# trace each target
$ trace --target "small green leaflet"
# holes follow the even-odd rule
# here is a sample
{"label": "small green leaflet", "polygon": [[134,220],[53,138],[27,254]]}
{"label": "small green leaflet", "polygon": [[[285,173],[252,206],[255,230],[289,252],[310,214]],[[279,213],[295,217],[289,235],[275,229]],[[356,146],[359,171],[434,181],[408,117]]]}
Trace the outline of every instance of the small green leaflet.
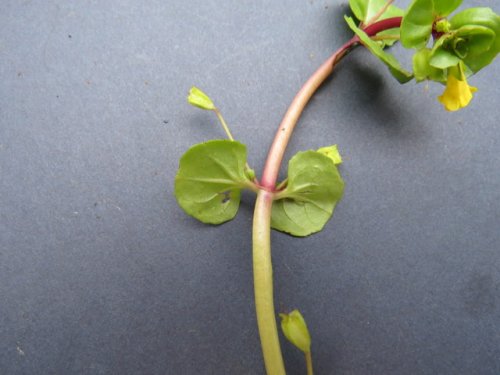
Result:
{"label": "small green leaflet", "polygon": [[[349,0],[349,4],[352,11],[356,18],[365,24],[373,18],[386,4],[388,0]],[[385,19],[393,17],[399,17],[403,15],[404,11],[401,9],[391,4],[385,11],[378,19],[373,21]]]}
{"label": "small green leaflet", "polygon": [[332,159],[322,153],[314,151],[298,152],[289,162],[287,187],[276,195],[276,200],[273,204],[271,223],[272,228],[296,236],[302,237],[320,231],[332,215],[336,204],[342,198],[344,183]]}
{"label": "small green leaflet", "polygon": [[246,146],[236,141],[222,140],[214,140],[192,146],[181,158],[178,172],[176,176],[174,193],[179,204],[186,213],[205,223],[218,224],[231,220],[236,214],[240,201],[240,192],[242,188],[252,188],[253,184],[245,172],[245,166],[247,153]]}
{"label": "small green leaflet", "polygon": [[345,16],[345,19],[349,26],[356,34],[367,48],[376,56],[388,67],[390,72],[400,83],[405,83],[412,79],[413,75],[409,72],[402,68],[400,64],[394,56],[389,54],[385,52],[379,44],[374,41],[362,30],[357,27],[354,22],[352,18]]}

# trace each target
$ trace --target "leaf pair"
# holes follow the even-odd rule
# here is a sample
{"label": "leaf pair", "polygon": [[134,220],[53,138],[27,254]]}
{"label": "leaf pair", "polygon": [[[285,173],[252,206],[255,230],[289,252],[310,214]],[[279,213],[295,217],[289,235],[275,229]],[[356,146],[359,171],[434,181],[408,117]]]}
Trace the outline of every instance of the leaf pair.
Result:
{"label": "leaf pair", "polygon": [[[235,141],[215,140],[193,146],[182,156],[175,182],[174,192],[179,204],[188,214],[205,223],[220,224],[234,218],[239,207],[241,190],[245,188],[257,191],[258,187],[254,184],[250,172],[245,168],[247,151],[244,145]],[[342,162],[335,145],[315,151],[300,152],[290,160],[287,187],[276,194],[272,212],[272,228],[297,236],[304,236],[320,231],[332,215],[335,206],[342,195],[344,185],[335,165]]]}

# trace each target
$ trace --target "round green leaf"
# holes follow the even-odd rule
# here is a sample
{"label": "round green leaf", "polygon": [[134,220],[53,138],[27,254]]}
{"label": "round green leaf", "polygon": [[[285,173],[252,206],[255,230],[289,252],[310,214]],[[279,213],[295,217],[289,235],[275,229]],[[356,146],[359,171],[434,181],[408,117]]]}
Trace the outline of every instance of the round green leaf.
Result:
{"label": "round green leaf", "polygon": [[341,198],[343,193],[344,183],[332,159],[316,151],[307,151],[296,154],[289,162],[287,188],[276,195],[276,200],[273,204],[271,226],[275,229],[296,236],[306,236],[321,230],[332,215],[336,204]]}
{"label": "round green leaf", "polygon": [[218,224],[231,220],[236,214],[240,201],[240,192],[242,188],[248,187],[252,184],[245,172],[246,154],[247,156],[246,146],[236,141],[222,140],[214,140],[192,146],[181,158],[179,169],[175,179],[174,193],[179,204],[186,213],[205,223]]}
{"label": "round green leaf", "polygon": [[[489,8],[470,8],[458,13],[450,19],[451,28],[458,31],[456,32],[461,38],[466,39],[467,53],[463,60],[466,65],[475,73],[492,62],[500,51],[500,16],[495,13]],[[484,27],[494,33],[494,41],[488,42],[492,34],[484,32]],[[489,48],[484,49],[489,43]]]}
{"label": "round green leaf", "polygon": [[496,36],[495,32],[491,29],[486,27],[480,26],[464,26],[456,31],[456,37],[463,40],[463,44],[466,48],[466,54],[478,55],[490,50],[490,49],[495,41]]}
{"label": "round green leaf", "polygon": [[414,0],[407,10],[403,18],[401,25],[401,42],[404,47],[422,49],[427,43],[432,31],[432,25],[434,21],[434,4],[433,0]]}

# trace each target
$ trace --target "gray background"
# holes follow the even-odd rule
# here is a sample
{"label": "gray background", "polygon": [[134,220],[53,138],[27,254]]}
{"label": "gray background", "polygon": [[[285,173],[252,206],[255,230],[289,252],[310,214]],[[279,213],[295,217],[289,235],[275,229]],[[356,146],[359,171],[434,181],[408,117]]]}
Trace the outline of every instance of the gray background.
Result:
{"label": "gray background", "polygon": [[[220,227],[204,226],[184,214],[173,199],[173,182],[180,157],[191,144],[225,136],[212,115],[187,105],[185,99],[191,84],[204,88],[221,108],[236,137],[249,145],[249,163],[259,172],[278,123],[299,86],[350,34],[341,16],[348,12],[347,0],[261,1],[35,1],[1,0],[0,27],[0,374],[264,374],[253,306],[250,233],[253,195],[245,194],[237,219]],[[337,143],[345,160],[340,170],[346,182],[345,196],[323,232],[302,240],[273,232],[276,305],[280,312],[300,307],[313,335],[313,354],[316,374],[500,374],[500,184],[499,61],[470,80],[479,90],[468,109],[447,114],[435,99],[443,89],[434,83],[399,85],[376,59],[360,48],[351,54],[313,100],[301,120],[287,154]],[[282,342],[289,374],[304,374],[304,362],[299,351]],[[486,5],[500,11],[495,0],[465,1],[468,6]]]}

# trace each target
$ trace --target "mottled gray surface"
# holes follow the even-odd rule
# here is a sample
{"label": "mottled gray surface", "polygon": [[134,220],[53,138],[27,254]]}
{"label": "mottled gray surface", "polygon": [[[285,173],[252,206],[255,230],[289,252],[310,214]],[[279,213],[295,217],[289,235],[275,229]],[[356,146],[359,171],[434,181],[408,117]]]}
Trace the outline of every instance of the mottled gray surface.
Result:
{"label": "mottled gray surface", "polygon": [[[249,145],[249,163],[260,171],[277,124],[302,81],[337,47],[350,36],[341,16],[348,11],[345,0],[273,1],[37,1],[3,0],[0,13],[0,374],[263,374],[253,303],[250,232],[253,195],[246,195],[236,220],[219,227],[203,226],[183,213],[171,195],[179,157],[192,144],[224,135],[212,115],[187,106],[184,98],[190,86],[196,83],[216,99],[237,138]],[[300,308],[311,327],[316,374],[387,374],[496,375],[500,373],[500,196],[499,61],[470,81],[480,89],[470,107],[455,114],[446,113],[435,99],[442,89],[436,85],[399,85],[372,56],[361,50],[354,52],[315,97],[302,118],[288,154],[337,142],[346,162],[340,168],[346,182],[345,196],[324,232],[302,240],[273,232],[276,302],[279,311]],[[283,347],[289,374],[304,374],[301,353],[285,343]],[[467,5],[487,4],[500,11],[495,0],[465,1]]]}

